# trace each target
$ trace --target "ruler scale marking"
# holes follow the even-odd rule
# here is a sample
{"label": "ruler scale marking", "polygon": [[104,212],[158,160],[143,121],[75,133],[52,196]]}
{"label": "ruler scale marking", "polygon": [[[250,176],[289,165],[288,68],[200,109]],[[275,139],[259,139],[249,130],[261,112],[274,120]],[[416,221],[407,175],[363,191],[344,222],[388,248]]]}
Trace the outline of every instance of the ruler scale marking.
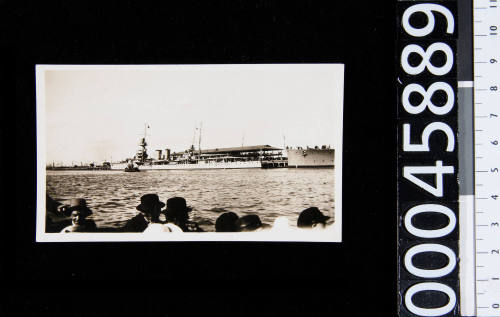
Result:
{"label": "ruler scale marking", "polygon": [[[500,316],[500,288],[498,284],[498,277],[500,273],[500,228],[498,224],[500,220],[500,197],[500,182],[498,170],[500,169],[500,127],[497,118],[500,111],[500,98],[497,91],[500,86],[499,70],[500,52],[500,41],[497,30],[500,25],[500,13],[496,7],[496,1],[490,0],[475,0],[473,14],[475,22],[482,21],[473,25],[474,31],[473,42],[474,76],[475,80],[474,91],[474,100],[480,95],[481,101],[474,103],[474,136],[475,142],[474,151],[481,156],[476,156],[474,161],[475,177],[475,220],[484,219],[475,226],[475,263],[476,313],[478,317]],[[477,283],[481,283],[480,292],[477,288]]]}

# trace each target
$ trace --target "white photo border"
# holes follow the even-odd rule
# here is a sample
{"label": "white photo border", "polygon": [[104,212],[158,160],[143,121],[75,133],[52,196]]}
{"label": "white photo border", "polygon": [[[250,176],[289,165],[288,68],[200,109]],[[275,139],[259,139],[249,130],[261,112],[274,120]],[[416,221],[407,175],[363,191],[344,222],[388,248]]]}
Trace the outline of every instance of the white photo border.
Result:
{"label": "white photo border", "polygon": [[[333,63],[325,63],[325,65],[335,65],[342,74],[339,85],[341,90],[339,104],[340,108],[341,124],[336,134],[338,146],[335,150],[334,163],[335,168],[334,181],[335,221],[328,230],[303,230],[293,229],[281,231],[271,230],[256,232],[247,232],[227,233],[223,232],[179,233],[161,233],[155,234],[133,233],[75,233],[65,234],[45,232],[46,210],[46,151],[45,72],[57,70],[142,70],[154,70],[171,69],[175,67],[197,67],[216,66],[234,67],[242,65],[248,66],[253,64],[190,64],[140,65],[35,65],[36,85],[36,104],[37,184],[36,223],[36,242],[170,242],[181,241],[206,242],[215,241],[262,242],[342,242],[342,177],[343,121],[344,87],[345,72],[344,64]],[[306,64],[267,64],[271,65],[308,65]]]}

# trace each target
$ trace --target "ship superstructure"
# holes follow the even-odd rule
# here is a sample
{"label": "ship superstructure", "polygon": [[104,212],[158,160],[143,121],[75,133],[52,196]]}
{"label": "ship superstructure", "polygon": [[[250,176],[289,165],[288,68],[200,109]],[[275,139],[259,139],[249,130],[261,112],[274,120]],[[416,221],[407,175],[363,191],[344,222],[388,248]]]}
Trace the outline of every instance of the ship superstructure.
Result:
{"label": "ship superstructure", "polygon": [[[162,150],[156,150],[157,154],[156,158],[147,158],[141,161],[136,157],[136,163],[140,170],[158,170],[181,169],[227,169],[250,168],[268,168],[287,167],[287,159],[282,154],[282,149],[266,145],[258,145],[254,146],[248,146],[199,150],[195,150],[193,146],[187,150],[180,152],[173,152],[169,149],[165,149],[165,155]],[[122,162],[117,164],[112,164],[112,169],[121,169],[125,167]],[[143,157],[148,155],[144,152]]]}
{"label": "ship superstructure", "polygon": [[220,148],[200,150],[196,150],[192,147],[184,152],[178,152],[170,153],[170,149],[166,149],[166,154],[162,157],[161,150],[157,150],[158,155],[157,159],[147,160],[140,168],[144,170],[151,169],[151,170],[170,169],[215,169],[260,168],[286,167],[286,159],[282,154],[282,149],[266,145],[258,145],[256,146],[248,146],[225,148]]}
{"label": "ship superstructure", "polygon": [[140,142],[139,145],[139,149],[138,149],[134,158],[137,163],[145,163],[148,158],[147,150],[146,149],[147,143],[145,137],[143,137]]}

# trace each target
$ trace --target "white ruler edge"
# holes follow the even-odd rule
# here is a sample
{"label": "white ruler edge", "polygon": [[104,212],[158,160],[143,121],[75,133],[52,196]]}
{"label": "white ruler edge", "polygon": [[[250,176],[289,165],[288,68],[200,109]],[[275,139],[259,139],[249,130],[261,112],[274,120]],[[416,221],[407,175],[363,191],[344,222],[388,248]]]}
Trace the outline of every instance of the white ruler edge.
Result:
{"label": "white ruler edge", "polygon": [[[498,30],[500,26],[500,0],[474,0],[473,6],[474,84],[474,177],[475,181],[474,210],[474,235],[473,239],[474,247],[474,261],[470,261],[466,270],[470,271],[470,264],[474,263],[474,271],[475,315],[479,317],[500,316],[500,254],[495,253],[500,250],[500,172],[494,172],[495,167],[500,169],[500,144],[494,145],[495,141],[500,143],[500,34]],[[494,195],[499,195],[495,200]],[[469,280],[467,287],[471,285]],[[471,237],[461,237],[467,239]]]}

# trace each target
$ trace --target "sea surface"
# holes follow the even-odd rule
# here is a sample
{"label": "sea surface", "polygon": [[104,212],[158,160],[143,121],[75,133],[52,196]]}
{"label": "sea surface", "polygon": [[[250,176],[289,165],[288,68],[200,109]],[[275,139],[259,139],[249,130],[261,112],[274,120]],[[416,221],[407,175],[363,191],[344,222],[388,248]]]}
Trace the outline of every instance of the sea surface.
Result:
{"label": "sea surface", "polygon": [[145,171],[130,173],[119,171],[47,171],[46,184],[46,191],[54,199],[62,203],[69,203],[70,198],[85,198],[93,213],[89,218],[93,218],[98,227],[122,227],[126,221],[138,213],[135,207],[140,203],[140,198],[143,194],[156,193],[164,203],[170,197],[182,196],[192,208],[191,220],[197,222],[206,231],[214,231],[215,219],[224,212],[231,211],[241,216],[248,214],[257,214],[263,223],[272,224],[276,217],[283,216],[288,217],[290,225],[295,226],[299,213],[308,207],[316,206],[326,215],[331,216],[330,223],[334,218],[334,168],[315,168],[294,169],[280,168],[273,169],[179,170]]}

